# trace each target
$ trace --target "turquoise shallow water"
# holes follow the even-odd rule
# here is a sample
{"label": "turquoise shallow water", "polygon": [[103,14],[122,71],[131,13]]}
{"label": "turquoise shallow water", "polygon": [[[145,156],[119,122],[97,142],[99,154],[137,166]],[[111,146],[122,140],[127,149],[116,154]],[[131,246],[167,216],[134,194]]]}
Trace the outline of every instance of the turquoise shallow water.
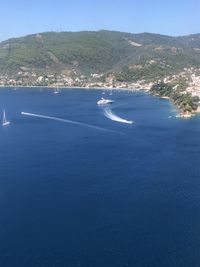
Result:
{"label": "turquoise shallow water", "polygon": [[[127,120],[134,120],[135,124],[129,125],[110,120],[104,116],[103,109],[97,106],[96,102],[101,96],[101,90],[62,90],[60,94],[54,95],[51,89],[0,89],[0,111],[5,107],[7,116],[11,123],[8,127],[0,127],[0,266],[5,267],[67,266],[100,267],[117,266],[152,267],[199,266],[200,262],[200,158],[200,116],[187,120],[167,117],[175,115],[175,110],[169,101],[159,99],[143,93],[134,93],[114,91],[112,97],[115,101],[111,109],[114,114]],[[21,111],[63,119],[63,121],[21,115]]]}

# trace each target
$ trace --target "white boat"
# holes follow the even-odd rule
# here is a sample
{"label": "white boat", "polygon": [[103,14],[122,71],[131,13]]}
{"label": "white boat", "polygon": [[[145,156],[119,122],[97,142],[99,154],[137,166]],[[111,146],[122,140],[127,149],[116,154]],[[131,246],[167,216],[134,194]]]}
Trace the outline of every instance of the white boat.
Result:
{"label": "white boat", "polygon": [[57,86],[54,91],[54,94],[59,94],[60,92],[58,86]]}
{"label": "white boat", "polygon": [[105,105],[112,104],[114,101],[115,100],[105,99],[102,97],[98,102],[97,100],[97,104],[100,105]]}
{"label": "white boat", "polygon": [[10,124],[10,122],[6,120],[6,115],[5,110],[4,108],[3,113],[2,126],[6,126]]}

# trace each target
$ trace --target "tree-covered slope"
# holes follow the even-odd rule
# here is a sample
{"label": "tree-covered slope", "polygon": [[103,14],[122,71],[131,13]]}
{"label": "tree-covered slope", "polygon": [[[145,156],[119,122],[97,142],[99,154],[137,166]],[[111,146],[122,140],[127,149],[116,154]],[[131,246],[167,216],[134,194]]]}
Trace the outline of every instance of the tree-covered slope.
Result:
{"label": "tree-covered slope", "polygon": [[172,73],[185,67],[196,66],[200,65],[200,34],[181,37],[173,37],[148,33],[134,34],[101,30],[103,31],[91,32],[87,31],[79,32],[50,32],[31,35],[24,37],[10,39],[0,43],[0,74],[13,74],[23,69],[45,72],[59,72],[65,70],[72,70],[76,73],[88,74],[89,73],[98,73],[115,72],[119,74],[118,78],[122,80],[127,78],[132,79],[137,76],[145,76],[153,77],[155,73],[162,76]]}

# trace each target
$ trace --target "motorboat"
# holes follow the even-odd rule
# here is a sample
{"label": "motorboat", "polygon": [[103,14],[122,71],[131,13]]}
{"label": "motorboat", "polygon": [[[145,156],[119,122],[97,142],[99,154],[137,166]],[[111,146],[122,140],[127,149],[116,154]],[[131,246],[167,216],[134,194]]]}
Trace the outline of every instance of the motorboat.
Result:
{"label": "motorboat", "polygon": [[97,104],[100,105],[106,105],[111,104],[115,101],[114,100],[106,99],[102,97],[98,102],[97,100]]}

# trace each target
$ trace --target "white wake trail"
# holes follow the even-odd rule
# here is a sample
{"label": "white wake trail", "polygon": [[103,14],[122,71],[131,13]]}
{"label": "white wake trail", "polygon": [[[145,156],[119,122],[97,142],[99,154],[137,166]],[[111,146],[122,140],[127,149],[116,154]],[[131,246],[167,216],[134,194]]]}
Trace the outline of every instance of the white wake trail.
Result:
{"label": "white wake trail", "polygon": [[56,117],[49,116],[37,114],[25,112],[21,112],[22,115],[28,116],[41,118],[46,119],[58,121],[66,123],[68,123],[81,126],[90,128],[106,132],[116,132],[111,130],[110,130],[100,127],[84,123],[76,121],[69,120]]}
{"label": "white wake trail", "polygon": [[112,112],[110,108],[105,108],[104,111],[104,115],[111,120],[116,121],[121,123],[132,124],[135,122],[133,121],[124,119],[116,115]]}

